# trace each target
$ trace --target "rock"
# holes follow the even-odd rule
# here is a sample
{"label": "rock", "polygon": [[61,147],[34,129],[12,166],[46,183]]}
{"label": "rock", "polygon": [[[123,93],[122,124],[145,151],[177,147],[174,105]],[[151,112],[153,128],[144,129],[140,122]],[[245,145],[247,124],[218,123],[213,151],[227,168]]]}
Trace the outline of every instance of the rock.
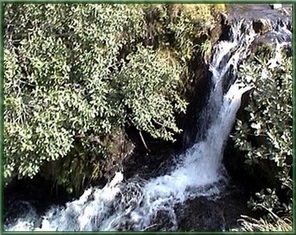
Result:
{"label": "rock", "polygon": [[178,225],[179,223],[178,230],[181,231],[225,231],[225,223],[223,213],[222,205],[214,201],[208,199],[204,197],[198,197],[198,198],[191,200],[186,201],[186,205],[182,205],[182,210],[178,214]]}
{"label": "rock", "polygon": [[271,9],[281,9],[283,7],[282,4],[271,4],[270,7],[271,5]]}
{"label": "rock", "polygon": [[[229,20],[240,18],[243,18],[248,21],[253,21],[261,19],[265,20],[269,20],[269,21],[274,23],[277,22],[284,22],[288,23],[288,22],[292,23],[292,4],[279,4],[283,7],[279,9],[281,10],[271,8],[270,4],[229,4],[228,11],[229,16]],[[287,12],[284,15],[283,12]]]}
{"label": "rock", "polygon": [[184,204],[180,204],[176,206],[175,210],[177,218],[178,226],[178,231],[204,231],[208,232],[217,231],[225,231],[240,230],[241,226],[238,221],[241,217],[241,215],[247,215],[254,218],[259,218],[261,214],[253,211],[247,207],[247,202],[250,198],[250,194],[240,185],[234,185],[232,180],[226,188],[225,191],[221,192],[221,196],[215,199],[210,199],[206,197],[198,197],[193,199],[187,200]]}
{"label": "rock", "polygon": [[171,228],[175,228],[174,230],[176,230],[176,223],[175,225],[173,221],[170,217],[169,212],[164,210],[160,210],[159,212],[158,210],[156,217],[153,221],[152,224],[146,231],[169,231],[173,229]]}
{"label": "rock", "polygon": [[191,99],[187,108],[186,115],[179,119],[179,124],[183,132],[180,140],[179,140],[182,145],[182,149],[186,149],[192,145],[198,140],[204,137],[205,131],[207,127],[200,125],[202,117],[200,114],[208,99],[209,92],[211,87],[211,74],[208,70],[207,66],[203,62],[199,61],[199,68],[196,68],[195,85],[194,84],[195,89],[193,97]]}
{"label": "rock", "polygon": [[258,19],[253,21],[253,28],[256,33],[259,33],[264,34],[271,30],[272,29],[272,25],[270,21],[267,19]]}

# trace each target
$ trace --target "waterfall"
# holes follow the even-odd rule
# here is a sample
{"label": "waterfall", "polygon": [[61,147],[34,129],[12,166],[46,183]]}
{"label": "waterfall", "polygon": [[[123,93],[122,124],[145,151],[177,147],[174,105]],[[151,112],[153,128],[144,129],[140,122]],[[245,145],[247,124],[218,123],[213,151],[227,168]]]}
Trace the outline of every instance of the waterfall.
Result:
{"label": "waterfall", "polygon": [[[251,88],[245,86],[235,80],[239,62],[248,56],[250,43],[257,37],[250,24],[241,20],[234,23],[230,31],[229,40],[219,42],[213,49],[213,56],[210,65],[212,87],[207,104],[201,114],[204,118],[203,125],[207,126],[205,137],[183,153],[178,156],[175,165],[164,175],[148,180],[138,178],[124,179],[123,172],[117,172],[112,181],[106,184],[104,188],[92,187],[86,190],[79,199],[67,203],[63,207],[53,206],[40,218],[32,209],[12,223],[5,224],[5,230],[15,231],[20,230],[57,231],[119,231],[128,230],[143,231],[151,229],[161,222],[156,218],[161,214],[168,218],[170,223],[162,226],[165,231],[173,231],[179,229],[174,208],[177,204],[182,204],[187,200],[201,196],[212,197],[219,197],[222,187],[227,182],[227,178],[223,170],[222,157],[224,145],[228,138],[236,117],[236,113],[240,106],[242,94]],[[244,30],[240,30],[244,24]],[[225,88],[226,78],[228,82]]]}

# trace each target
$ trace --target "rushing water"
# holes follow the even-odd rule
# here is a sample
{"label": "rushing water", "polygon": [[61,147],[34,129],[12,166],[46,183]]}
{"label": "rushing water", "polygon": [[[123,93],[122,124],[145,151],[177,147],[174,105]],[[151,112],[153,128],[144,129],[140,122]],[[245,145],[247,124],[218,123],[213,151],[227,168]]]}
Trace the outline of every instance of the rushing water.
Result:
{"label": "rushing water", "polygon": [[[223,149],[232,127],[241,101],[242,94],[251,88],[236,82],[236,74],[239,62],[248,56],[249,46],[256,36],[252,28],[242,21],[237,21],[231,29],[228,41],[221,41],[215,46],[212,60],[210,65],[212,88],[207,104],[202,112],[204,118],[203,125],[207,126],[205,138],[196,143],[184,153],[179,156],[175,164],[170,171],[163,175],[149,180],[138,178],[124,179],[122,172],[117,172],[112,181],[103,188],[94,187],[87,189],[79,199],[69,202],[63,207],[54,206],[40,217],[30,204],[26,204],[25,212],[13,221],[8,221],[5,225],[5,230],[23,231],[28,230],[55,231],[82,231],[142,230],[148,230],[158,223],[157,217],[159,213],[165,214],[170,221],[169,225],[163,225],[163,230],[172,231],[179,229],[174,208],[176,204],[181,204],[187,200],[200,196],[218,197],[222,186],[227,182],[223,169],[222,160]],[[242,30],[242,24],[244,24],[244,30]],[[227,82],[225,87],[226,78]]]}

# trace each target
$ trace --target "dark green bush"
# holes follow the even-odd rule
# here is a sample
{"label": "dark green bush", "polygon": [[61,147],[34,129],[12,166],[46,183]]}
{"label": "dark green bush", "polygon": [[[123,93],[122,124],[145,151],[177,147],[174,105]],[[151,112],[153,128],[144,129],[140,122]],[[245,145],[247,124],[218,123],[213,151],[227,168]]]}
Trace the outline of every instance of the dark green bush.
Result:
{"label": "dark green bush", "polygon": [[288,57],[283,49],[280,56],[275,65],[273,58],[275,55],[276,51],[271,51],[271,53],[262,53],[243,63],[240,69],[240,77],[243,82],[252,86],[253,90],[250,94],[250,101],[248,105],[245,109],[248,113],[248,120],[237,120],[236,125],[236,131],[233,137],[236,146],[245,157],[245,164],[249,165],[250,170],[257,166],[261,167],[255,169],[263,169],[268,173],[267,177],[264,172],[252,172],[252,174],[259,178],[267,178],[266,188],[255,194],[255,198],[252,197],[249,202],[249,206],[256,210],[258,209],[269,212],[271,214],[275,213],[291,215],[292,201],[292,57]]}

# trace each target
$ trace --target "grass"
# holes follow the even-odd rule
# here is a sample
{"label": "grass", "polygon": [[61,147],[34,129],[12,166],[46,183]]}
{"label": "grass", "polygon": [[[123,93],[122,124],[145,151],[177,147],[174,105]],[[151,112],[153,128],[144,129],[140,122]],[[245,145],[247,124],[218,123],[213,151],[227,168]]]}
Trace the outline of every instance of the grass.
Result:
{"label": "grass", "polygon": [[292,224],[292,220],[289,218],[281,218],[275,215],[270,214],[271,218],[269,222],[268,220],[263,218],[257,219],[245,215],[241,215],[241,219],[237,221],[241,223],[241,228],[237,229],[232,229],[232,231],[248,231],[246,232],[254,231],[258,231],[263,232],[272,231],[277,232],[275,231],[280,231],[284,232],[293,231]]}

